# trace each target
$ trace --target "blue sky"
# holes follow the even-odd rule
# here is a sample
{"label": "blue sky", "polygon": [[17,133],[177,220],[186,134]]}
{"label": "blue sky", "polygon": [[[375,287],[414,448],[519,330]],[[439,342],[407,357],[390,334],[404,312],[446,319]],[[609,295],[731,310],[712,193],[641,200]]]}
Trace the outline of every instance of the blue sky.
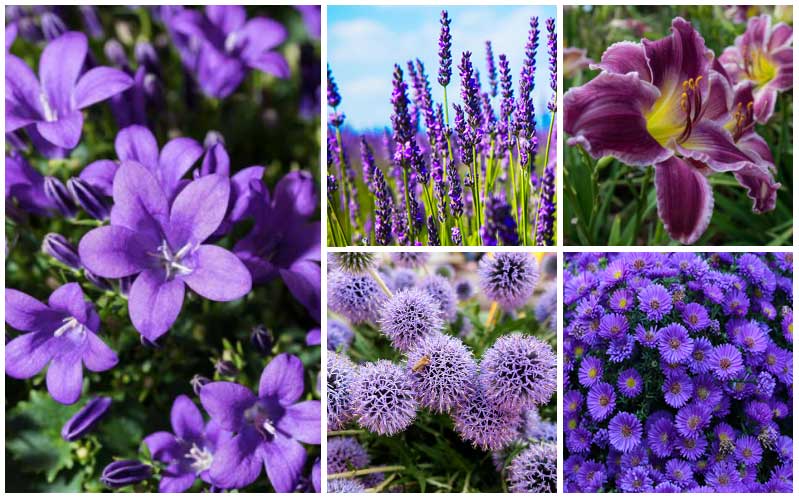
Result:
{"label": "blue sky", "polygon": [[[380,129],[390,125],[391,106],[390,102],[393,65],[398,62],[405,70],[406,61],[418,58],[423,62],[431,82],[435,102],[443,102],[443,89],[437,84],[438,60],[437,52],[441,7],[408,6],[328,6],[328,60],[343,99],[341,109],[347,117],[347,124],[357,130]],[[492,41],[495,59],[502,53],[506,54],[510,62],[515,87],[521,67],[531,16],[538,15],[541,34],[537,59],[536,90],[536,106],[539,116],[543,115],[546,103],[550,96],[547,68],[545,18],[556,16],[556,7],[528,6],[447,6],[451,20],[453,67],[452,82],[447,90],[450,107],[454,99],[458,99],[460,88],[457,68],[463,51],[472,51],[472,61],[479,73],[485,89],[487,85],[485,54],[485,41]]]}

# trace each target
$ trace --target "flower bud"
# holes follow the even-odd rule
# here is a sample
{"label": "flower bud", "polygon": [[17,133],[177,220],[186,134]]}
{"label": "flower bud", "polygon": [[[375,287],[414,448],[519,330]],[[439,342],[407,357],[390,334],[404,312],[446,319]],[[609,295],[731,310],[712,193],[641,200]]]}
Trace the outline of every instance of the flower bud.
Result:
{"label": "flower bud", "polygon": [[236,367],[234,363],[228,360],[223,360],[219,359],[215,364],[215,369],[219,375],[226,377],[234,377],[238,375],[239,371]]}
{"label": "flower bud", "polygon": [[98,15],[96,7],[89,5],[80,5],[78,8],[83,18],[84,25],[86,26],[86,30],[93,39],[99,39],[103,37],[104,31]]}
{"label": "flower bud", "polygon": [[269,329],[262,325],[255,326],[251,333],[251,342],[257,351],[264,355],[267,355],[271,353],[274,343],[273,334]]}
{"label": "flower bud", "polygon": [[110,209],[107,202],[104,198],[102,193],[95,187],[80,178],[75,177],[68,180],[67,187],[75,201],[92,217],[101,221],[108,219],[110,213]]}
{"label": "flower bud", "polygon": [[84,275],[86,279],[98,288],[105,291],[114,289],[113,288],[109,281],[104,278],[94,274],[88,270],[84,269]]}
{"label": "flower bud", "polygon": [[191,378],[190,384],[194,392],[198,396],[200,396],[200,392],[203,387],[212,381],[206,377],[196,374]]}
{"label": "flower bud", "polygon": [[48,233],[44,238],[42,244],[42,251],[49,256],[55,259],[66,266],[78,270],[82,267],[80,259],[76,248],[63,235],[56,233]]}
{"label": "flower bud", "polygon": [[109,39],[104,46],[104,52],[106,57],[110,63],[119,68],[130,72],[130,66],[128,60],[128,58],[123,45],[117,39]]}
{"label": "flower bud", "polygon": [[61,431],[62,438],[67,441],[74,441],[80,438],[90,431],[99,420],[107,413],[112,401],[110,397],[99,397],[91,400],[81,409],[66,422]]}
{"label": "flower bud", "polygon": [[63,20],[56,14],[52,12],[46,12],[42,14],[40,19],[42,31],[46,40],[51,41],[63,34],[68,30]]}
{"label": "flower bud", "polygon": [[110,488],[118,488],[137,483],[150,478],[152,474],[152,468],[148,465],[142,463],[136,460],[122,460],[113,462],[104,468],[101,475],[100,480],[103,484]]}
{"label": "flower bud", "polygon": [[65,216],[70,218],[76,216],[77,208],[68,190],[59,179],[51,176],[45,177],[44,185],[44,189],[46,197],[57,206],[58,210]]}
{"label": "flower bud", "polygon": [[147,41],[137,41],[134,47],[134,56],[138,64],[144,67],[148,72],[157,74],[159,73],[160,65],[159,59],[156,51],[153,45]]}

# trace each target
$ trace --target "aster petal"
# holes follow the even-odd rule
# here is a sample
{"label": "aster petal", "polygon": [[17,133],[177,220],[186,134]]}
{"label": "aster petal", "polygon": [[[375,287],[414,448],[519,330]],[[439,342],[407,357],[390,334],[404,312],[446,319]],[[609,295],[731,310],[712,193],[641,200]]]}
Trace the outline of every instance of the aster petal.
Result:
{"label": "aster petal", "polygon": [[718,172],[735,171],[752,164],[752,159],[739,149],[734,142],[731,134],[719,124],[709,121],[701,121],[694,126],[688,139],[676,145],[678,151],[684,156],[705,164],[713,170]]}
{"label": "aster petal", "polygon": [[260,449],[269,479],[276,492],[281,493],[293,492],[299,481],[307,456],[306,452],[303,446],[295,440],[287,438],[278,433],[271,442],[262,445]]}
{"label": "aster petal", "polygon": [[205,8],[206,15],[211,22],[219,28],[223,33],[227,34],[242,27],[245,23],[246,19],[246,12],[243,6],[233,5],[210,5]]}
{"label": "aster petal", "polygon": [[119,131],[115,140],[115,148],[118,158],[122,161],[133,161],[142,165],[154,173],[159,163],[158,158],[159,151],[157,142],[155,137],[147,127],[139,125],[131,125]]}
{"label": "aster petal", "polygon": [[38,331],[43,329],[47,332],[51,332],[51,330],[47,330],[53,323],[57,323],[63,316],[63,314],[55,312],[39,301],[27,294],[14,289],[5,289],[5,321],[15,329],[23,331]]}
{"label": "aster petal", "polygon": [[259,388],[259,397],[263,398],[267,397],[276,396],[280,401],[281,405],[286,406],[295,403],[302,395],[304,388],[304,381],[302,361],[296,356],[285,353],[281,353],[272,360],[270,362],[263,371],[260,379]]}
{"label": "aster petal", "polygon": [[692,244],[704,233],[710,221],[714,204],[712,192],[709,182],[701,172],[691,164],[679,158],[673,157],[665,161],[655,165],[655,181],[657,196],[658,213],[667,231],[671,237],[685,244]]}
{"label": "aster petal", "polygon": [[245,387],[233,382],[212,382],[204,386],[200,391],[200,400],[207,413],[224,429],[230,431],[239,431],[243,423],[243,412],[255,403],[256,399],[253,393]]}
{"label": "aster petal", "polygon": [[290,268],[278,270],[282,279],[294,297],[315,317],[320,316],[321,310],[320,300],[321,292],[321,268],[316,262],[305,260],[301,260],[292,264]]}
{"label": "aster petal", "polygon": [[118,163],[111,160],[99,160],[91,163],[82,170],[79,177],[104,195],[110,197],[113,195],[113,180],[118,168]]}
{"label": "aster petal", "polygon": [[183,449],[176,439],[174,435],[165,431],[160,431],[155,433],[151,434],[144,438],[143,442],[147,446],[152,457],[156,460],[164,462],[168,462],[182,457],[183,453]]}
{"label": "aster petal", "polygon": [[701,76],[705,78],[700,82],[700,87],[704,93],[707,87],[707,72],[713,53],[707,49],[703,39],[690,23],[678,16],[672,22],[671,35],[655,41],[646,40],[642,41],[652,76],[652,83],[664,93],[670,93],[671,89],[681,85],[683,81]]}
{"label": "aster petal", "polygon": [[81,32],[69,31],[47,44],[43,51],[39,61],[39,73],[41,84],[50,105],[60,116],[74,109],[71,104],[71,99],[75,85],[82,70],[88,49],[87,37]]}
{"label": "aster petal", "polygon": [[114,205],[111,212],[111,224],[128,228],[151,240],[163,240],[163,227],[167,226],[169,211],[168,201],[164,192],[151,172],[138,162],[122,161],[114,179],[113,188]]}
{"label": "aster petal", "polygon": [[180,180],[191,168],[199,159],[203,153],[203,147],[195,140],[190,138],[180,137],[169,141],[162,149],[158,160],[159,170],[163,184],[164,189],[170,193],[174,192],[175,188]]}
{"label": "aster petal", "polygon": [[321,405],[319,400],[311,400],[295,404],[287,407],[284,415],[280,420],[278,427],[287,433],[293,438],[301,442],[309,444],[320,444],[321,440]]}
{"label": "aster petal", "polygon": [[591,64],[591,69],[597,69],[613,73],[621,74],[625,74],[633,72],[637,73],[638,77],[644,81],[651,82],[651,73],[642,44],[625,41],[612,44],[603,54],[599,63]]}
{"label": "aster petal", "polygon": [[102,66],[91,69],[79,79],[75,87],[74,94],[75,108],[82,109],[107,99],[128,89],[133,85],[133,79],[121,70]]}
{"label": "aster petal", "polygon": [[194,471],[185,467],[178,462],[171,462],[162,472],[159,483],[159,493],[182,493],[188,490],[195,483],[196,476]]}
{"label": "aster petal", "polygon": [[159,269],[151,269],[140,273],[130,288],[128,308],[131,321],[138,332],[151,341],[154,341],[169,330],[179,315],[183,302],[185,290],[184,283],[179,279],[165,280],[164,272]]}
{"label": "aster petal", "polygon": [[179,395],[175,400],[172,406],[170,418],[172,427],[176,436],[187,441],[195,441],[201,439],[204,427],[204,423],[202,415],[197,407],[188,396],[183,395]]}
{"label": "aster petal", "polygon": [[157,246],[157,241],[150,239],[122,226],[103,226],[90,231],[80,240],[78,249],[82,264],[90,271],[95,274],[106,278],[120,278],[138,273],[150,267],[152,259],[147,253],[154,250]]}
{"label": "aster petal", "polygon": [[226,442],[216,449],[212,465],[209,470],[209,476],[213,485],[226,489],[235,489],[242,488],[254,482],[261,474],[262,459],[258,451],[260,441],[257,435],[250,428]]}
{"label": "aster petal", "polygon": [[50,296],[48,300],[48,306],[55,310],[61,311],[77,319],[80,323],[85,324],[88,322],[88,317],[85,297],[79,284],[73,282],[65,284],[57,288]]}
{"label": "aster petal", "polygon": [[610,73],[602,73],[585,85],[569,90],[564,97],[564,130],[572,136],[568,141],[569,146],[579,144],[594,158],[610,155],[627,164],[639,166],[650,165],[664,160],[671,156],[672,152],[662,147],[648,132],[643,110],[651,107],[659,97],[658,89],[643,81],[635,74],[622,75]]}
{"label": "aster petal", "polygon": [[5,101],[6,105],[5,132],[9,133],[27,125],[42,119],[42,111],[39,98],[41,93],[40,85],[35,75],[28,65],[21,59],[11,54],[6,53],[5,60],[6,67],[5,78]]}
{"label": "aster petal", "polygon": [[214,233],[221,223],[226,213],[230,194],[230,184],[229,179],[221,175],[214,174],[201,177],[191,182],[178,194],[173,203],[171,211],[168,237],[172,247],[180,248],[189,243],[196,245],[201,243]]}
{"label": "aster petal", "polygon": [[87,337],[88,346],[87,350],[83,353],[83,362],[87,369],[94,372],[101,372],[109,370],[118,364],[118,358],[115,352],[108,346],[94,333],[89,333]]}
{"label": "aster petal", "polygon": [[31,332],[15,338],[5,345],[5,371],[8,376],[17,379],[26,379],[32,377],[41,371],[52,358],[54,352],[53,345],[53,337],[51,333]]}
{"label": "aster petal", "polygon": [[247,294],[252,289],[252,282],[250,272],[237,256],[226,249],[211,245],[201,245],[194,254],[196,265],[191,273],[182,276],[183,280],[191,289],[207,299],[218,301],[230,301],[238,299]]}
{"label": "aster petal", "polygon": [[81,112],[76,110],[59,116],[57,120],[53,121],[40,121],[35,124],[37,132],[46,140],[57,147],[70,150],[74,148],[79,143],[83,124],[83,116]]}
{"label": "aster petal", "polygon": [[55,400],[63,404],[69,405],[74,403],[80,398],[82,387],[83,378],[82,365],[79,354],[72,352],[68,354],[60,354],[54,357],[47,371],[46,378],[47,389]]}

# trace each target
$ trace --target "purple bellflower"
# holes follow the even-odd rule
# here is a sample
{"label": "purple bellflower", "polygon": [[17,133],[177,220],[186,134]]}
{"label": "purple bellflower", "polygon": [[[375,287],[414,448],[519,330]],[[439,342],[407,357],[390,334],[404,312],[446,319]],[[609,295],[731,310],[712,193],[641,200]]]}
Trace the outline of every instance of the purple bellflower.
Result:
{"label": "purple bellflower", "polygon": [[23,60],[6,52],[5,129],[6,133],[25,128],[39,151],[48,157],[62,157],[79,143],[84,119],[81,110],[126,90],[134,81],[124,72],[108,67],[96,67],[81,75],[88,52],[88,43],[85,34],[77,32],[66,32],[49,43],[44,50],[39,61],[39,74],[38,78]]}
{"label": "purple bellflower", "polygon": [[13,152],[6,156],[5,167],[5,191],[7,208],[13,198],[22,210],[34,215],[45,216],[55,213],[58,209],[55,202],[45,193],[45,177],[32,167],[24,157],[17,152]]}
{"label": "purple bellflower", "polygon": [[171,423],[174,434],[162,431],[148,435],[144,440],[153,458],[166,464],[166,468],[162,471],[159,486],[159,493],[178,493],[187,491],[195,482],[197,477],[210,484],[209,470],[214,460],[214,451],[232,438],[232,434],[224,430],[213,420],[205,424],[201,412],[187,396],[179,395],[174,401],[171,411]]}
{"label": "purple bellflower", "polygon": [[6,345],[5,356],[5,369],[8,376],[19,379],[31,378],[49,364],[46,376],[47,389],[55,400],[63,404],[73,404],[80,398],[83,381],[83,366],[96,373],[112,369],[118,362],[117,356],[97,335],[100,325],[100,320],[92,304],[86,300],[78,283],[68,283],[55,290],[45,304],[22,292],[12,289],[6,289],[5,302],[5,320],[11,327],[28,333],[17,337]]}
{"label": "purple bellflower", "polygon": [[263,371],[257,396],[243,386],[230,382],[213,382],[203,387],[200,393],[201,402],[213,420],[224,429],[235,433],[234,437],[217,448],[209,472],[211,483],[222,488],[239,488],[249,485],[259,477],[263,465],[275,490],[282,493],[293,491],[300,480],[306,457],[306,451],[300,443],[320,444],[321,438],[320,414],[321,406],[318,400],[298,402],[304,390],[303,369],[300,359],[295,356],[283,353],[274,358]]}
{"label": "purple bellflower", "polygon": [[79,439],[89,432],[106,414],[112,402],[111,398],[107,397],[99,397],[91,400],[65,423],[61,431],[62,438],[66,441],[75,441]]}
{"label": "purple bellflower", "polygon": [[202,243],[215,232],[225,216],[230,190],[229,180],[221,175],[210,175],[191,182],[178,194],[171,206],[165,193],[152,173],[138,162],[126,161],[121,164],[113,183],[114,205],[111,212],[111,224],[89,231],[79,243],[79,253],[86,268],[94,274],[107,278],[120,278],[138,275],[130,288],[128,309],[133,326],[147,339],[153,341],[168,331],[177,318],[184,299],[185,285],[207,299],[218,301],[229,301],[241,298],[251,290],[250,272],[233,253],[218,246]]}

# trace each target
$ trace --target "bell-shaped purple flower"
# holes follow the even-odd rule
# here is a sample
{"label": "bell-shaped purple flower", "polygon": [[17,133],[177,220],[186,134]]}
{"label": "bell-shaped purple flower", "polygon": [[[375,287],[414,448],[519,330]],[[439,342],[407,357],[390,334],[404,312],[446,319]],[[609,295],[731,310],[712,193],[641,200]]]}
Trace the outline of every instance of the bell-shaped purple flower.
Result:
{"label": "bell-shaped purple flower", "polygon": [[111,398],[107,397],[99,397],[91,400],[65,423],[61,431],[62,438],[67,441],[76,441],[91,430],[106,414],[112,402]]}
{"label": "bell-shaped purple flower", "polygon": [[55,203],[46,195],[44,187],[45,177],[33,168],[23,156],[17,152],[13,152],[5,158],[5,190],[7,207],[11,201],[15,200],[19,207],[31,214],[42,216],[47,216],[57,211]]}

